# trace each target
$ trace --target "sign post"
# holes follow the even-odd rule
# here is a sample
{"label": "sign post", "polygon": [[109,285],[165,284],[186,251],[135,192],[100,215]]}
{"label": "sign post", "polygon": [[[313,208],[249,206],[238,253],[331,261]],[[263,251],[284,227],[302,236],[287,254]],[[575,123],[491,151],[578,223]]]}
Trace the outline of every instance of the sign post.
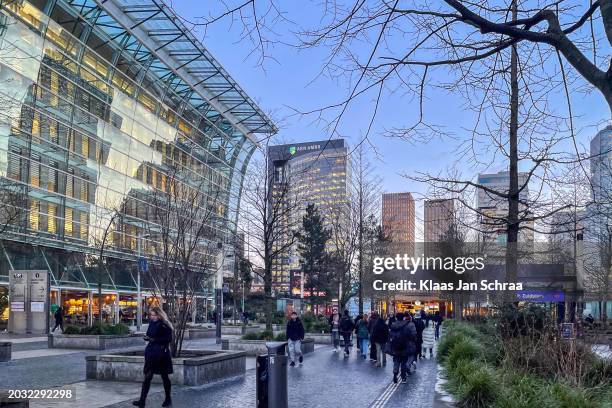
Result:
{"label": "sign post", "polygon": [[48,319],[49,307],[49,282],[48,271],[44,270],[14,270],[9,272],[9,297],[10,301],[9,316],[9,332],[19,334],[32,333],[43,334],[48,332],[49,318]]}
{"label": "sign post", "polygon": [[48,305],[49,301],[48,284],[48,271],[44,270],[33,270],[28,272],[28,286],[29,290],[28,315],[28,332],[39,334],[48,332]]}
{"label": "sign post", "polygon": [[10,271],[9,276],[9,320],[8,325],[9,333],[13,333],[24,334],[27,330],[26,298],[27,278],[27,272],[21,271]]}

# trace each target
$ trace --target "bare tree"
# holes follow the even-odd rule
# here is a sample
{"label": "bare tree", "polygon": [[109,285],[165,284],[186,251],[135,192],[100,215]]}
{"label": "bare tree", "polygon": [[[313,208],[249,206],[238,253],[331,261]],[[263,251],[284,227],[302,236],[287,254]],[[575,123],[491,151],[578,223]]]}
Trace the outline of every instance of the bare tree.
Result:
{"label": "bare tree", "polygon": [[150,285],[155,295],[162,299],[164,308],[175,328],[172,343],[173,356],[179,356],[182,351],[183,340],[186,326],[192,314],[192,309],[196,293],[204,290],[205,281],[221,268],[220,254],[222,245],[227,238],[223,233],[223,197],[220,187],[206,177],[176,163],[166,163],[164,174],[156,183],[155,188],[147,192],[135,192],[135,199],[141,200],[145,203],[142,223],[136,217],[131,220],[132,230],[136,235],[137,244],[142,246],[143,254],[150,258]]}
{"label": "bare tree", "polygon": [[267,329],[271,330],[274,310],[273,297],[273,280],[274,274],[290,273],[283,262],[288,253],[296,243],[296,237],[295,232],[298,225],[298,221],[295,215],[298,207],[296,195],[291,191],[289,178],[287,174],[277,174],[271,170],[273,164],[266,150],[260,159],[252,161],[245,180],[242,198],[242,225],[248,225],[248,229],[244,232],[249,236],[249,251],[253,251],[258,259],[263,264],[260,274],[264,282],[264,294],[266,298],[266,319]]}

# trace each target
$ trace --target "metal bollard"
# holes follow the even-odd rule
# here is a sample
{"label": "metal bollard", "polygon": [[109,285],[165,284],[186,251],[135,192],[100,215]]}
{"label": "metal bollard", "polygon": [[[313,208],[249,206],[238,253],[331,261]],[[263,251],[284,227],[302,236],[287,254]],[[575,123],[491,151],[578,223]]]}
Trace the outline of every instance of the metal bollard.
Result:
{"label": "metal bollard", "polygon": [[286,342],[267,342],[266,345],[269,354],[257,356],[256,374],[256,408],[288,408],[287,369],[287,357],[285,352],[287,344]]}

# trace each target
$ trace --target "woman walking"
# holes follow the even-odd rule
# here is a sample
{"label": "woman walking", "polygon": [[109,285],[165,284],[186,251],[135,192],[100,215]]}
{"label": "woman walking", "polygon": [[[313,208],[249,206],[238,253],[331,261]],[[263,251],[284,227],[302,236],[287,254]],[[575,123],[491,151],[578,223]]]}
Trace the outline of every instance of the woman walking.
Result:
{"label": "woman walking", "polygon": [[422,346],[422,354],[425,358],[428,348],[429,350],[429,354],[430,358],[433,358],[433,349],[435,340],[435,330],[434,325],[436,324],[432,321],[428,320],[426,322],[426,326],[423,332],[422,339],[423,339]]}
{"label": "woman walking", "polygon": [[144,338],[148,343],[145,349],[144,380],[142,386],[140,399],[133,402],[133,405],[140,407],[145,407],[145,403],[152,379],[155,374],[161,375],[165,393],[165,399],[161,407],[169,407],[172,405],[171,398],[171,384],[169,376],[173,371],[170,348],[173,332],[173,327],[164,311],[158,307],[152,307],[149,312],[149,324],[147,332]]}
{"label": "woman walking", "polygon": [[359,343],[359,348],[361,352],[363,359],[367,359],[369,339],[368,322],[368,315],[364,314],[362,320],[361,318],[357,324],[356,330],[358,345]]}

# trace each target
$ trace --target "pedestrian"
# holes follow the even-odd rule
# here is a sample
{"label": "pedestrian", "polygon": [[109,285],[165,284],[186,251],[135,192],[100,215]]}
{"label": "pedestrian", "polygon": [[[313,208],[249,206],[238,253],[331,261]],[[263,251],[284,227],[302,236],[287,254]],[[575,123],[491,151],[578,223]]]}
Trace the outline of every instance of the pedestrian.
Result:
{"label": "pedestrian", "polygon": [[355,329],[357,336],[357,340],[361,354],[362,358],[365,359],[367,358],[369,340],[370,338],[370,334],[368,330],[369,323],[367,314],[364,314],[362,319],[356,324],[356,329]]}
{"label": "pedestrian", "polygon": [[52,331],[53,333],[59,326],[60,328],[62,333],[64,332],[63,323],[64,317],[63,308],[59,307],[54,314],[55,321],[55,325]]}
{"label": "pedestrian", "polygon": [[287,323],[286,334],[288,342],[288,346],[290,365],[293,368],[296,364],[296,356],[298,356],[298,361],[300,365],[303,363],[303,355],[301,349],[301,343],[304,339],[305,333],[304,327],[296,312],[292,311],[289,322]]}
{"label": "pedestrian", "polygon": [[148,342],[145,349],[144,379],[139,400],[133,402],[133,406],[145,407],[145,403],[152,379],[155,374],[161,375],[162,380],[165,393],[165,399],[161,407],[169,407],[172,405],[171,396],[171,383],[168,375],[173,373],[170,345],[173,334],[173,327],[164,311],[158,307],[152,307],[149,312],[149,325],[144,340]]}
{"label": "pedestrian", "polygon": [[395,323],[396,319],[395,313],[391,312],[388,315],[388,319],[387,324],[390,328],[392,324]]}
{"label": "pedestrian", "polygon": [[413,319],[417,333],[416,343],[416,347],[415,362],[419,359],[423,358],[421,351],[423,340],[423,332],[425,328],[425,324],[422,318],[420,313],[415,313],[414,319]]}
{"label": "pedestrian", "polygon": [[348,357],[350,353],[351,339],[351,335],[353,331],[354,327],[354,321],[350,318],[348,310],[344,310],[344,312],[339,324],[339,334],[343,337],[344,345],[344,356]]}
{"label": "pedestrian", "polygon": [[435,331],[434,327],[435,323],[432,321],[426,320],[426,326],[423,332],[422,337],[422,355],[427,355],[427,349],[429,350],[429,354],[430,358],[433,358],[433,350],[435,339]]}
{"label": "pedestrian", "polygon": [[333,349],[333,352],[338,352],[339,344],[340,343],[339,338],[340,335],[339,332],[340,316],[337,309],[334,309],[332,314],[329,319]]}
{"label": "pedestrian", "polygon": [[415,351],[415,347],[416,329],[413,323],[409,320],[404,320],[404,316],[401,312],[396,315],[396,320],[392,325],[390,331],[390,341],[389,348],[393,358],[393,382],[398,383],[398,375],[399,373],[404,384],[407,380],[407,376],[411,374],[410,369],[411,359]]}
{"label": "pedestrian", "polygon": [[440,328],[443,322],[443,319],[439,311],[436,311],[433,319],[435,323],[435,339],[436,341],[439,340],[440,334]]}
{"label": "pedestrian", "polygon": [[385,344],[388,342],[389,336],[389,327],[382,318],[378,317],[371,333],[370,338],[371,348],[373,344],[376,350],[377,354],[376,360],[377,360],[376,366],[379,367],[386,365],[386,355],[384,351]]}
{"label": "pedestrian", "polygon": [[[354,321],[355,325],[355,333],[357,336],[357,332],[359,324],[364,315],[362,314],[358,314]],[[357,349],[360,350],[360,344],[361,343],[357,342]]]}
{"label": "pedestrian", "polygon": [[[378,313],[375,311],[371,311],[370,318],[368,324],[368,331],[371,335],[378,319]],[[377,360],[377,351],[376,344],[371,342],[370,347],[370,361],[372,362],[376,362]]]}

